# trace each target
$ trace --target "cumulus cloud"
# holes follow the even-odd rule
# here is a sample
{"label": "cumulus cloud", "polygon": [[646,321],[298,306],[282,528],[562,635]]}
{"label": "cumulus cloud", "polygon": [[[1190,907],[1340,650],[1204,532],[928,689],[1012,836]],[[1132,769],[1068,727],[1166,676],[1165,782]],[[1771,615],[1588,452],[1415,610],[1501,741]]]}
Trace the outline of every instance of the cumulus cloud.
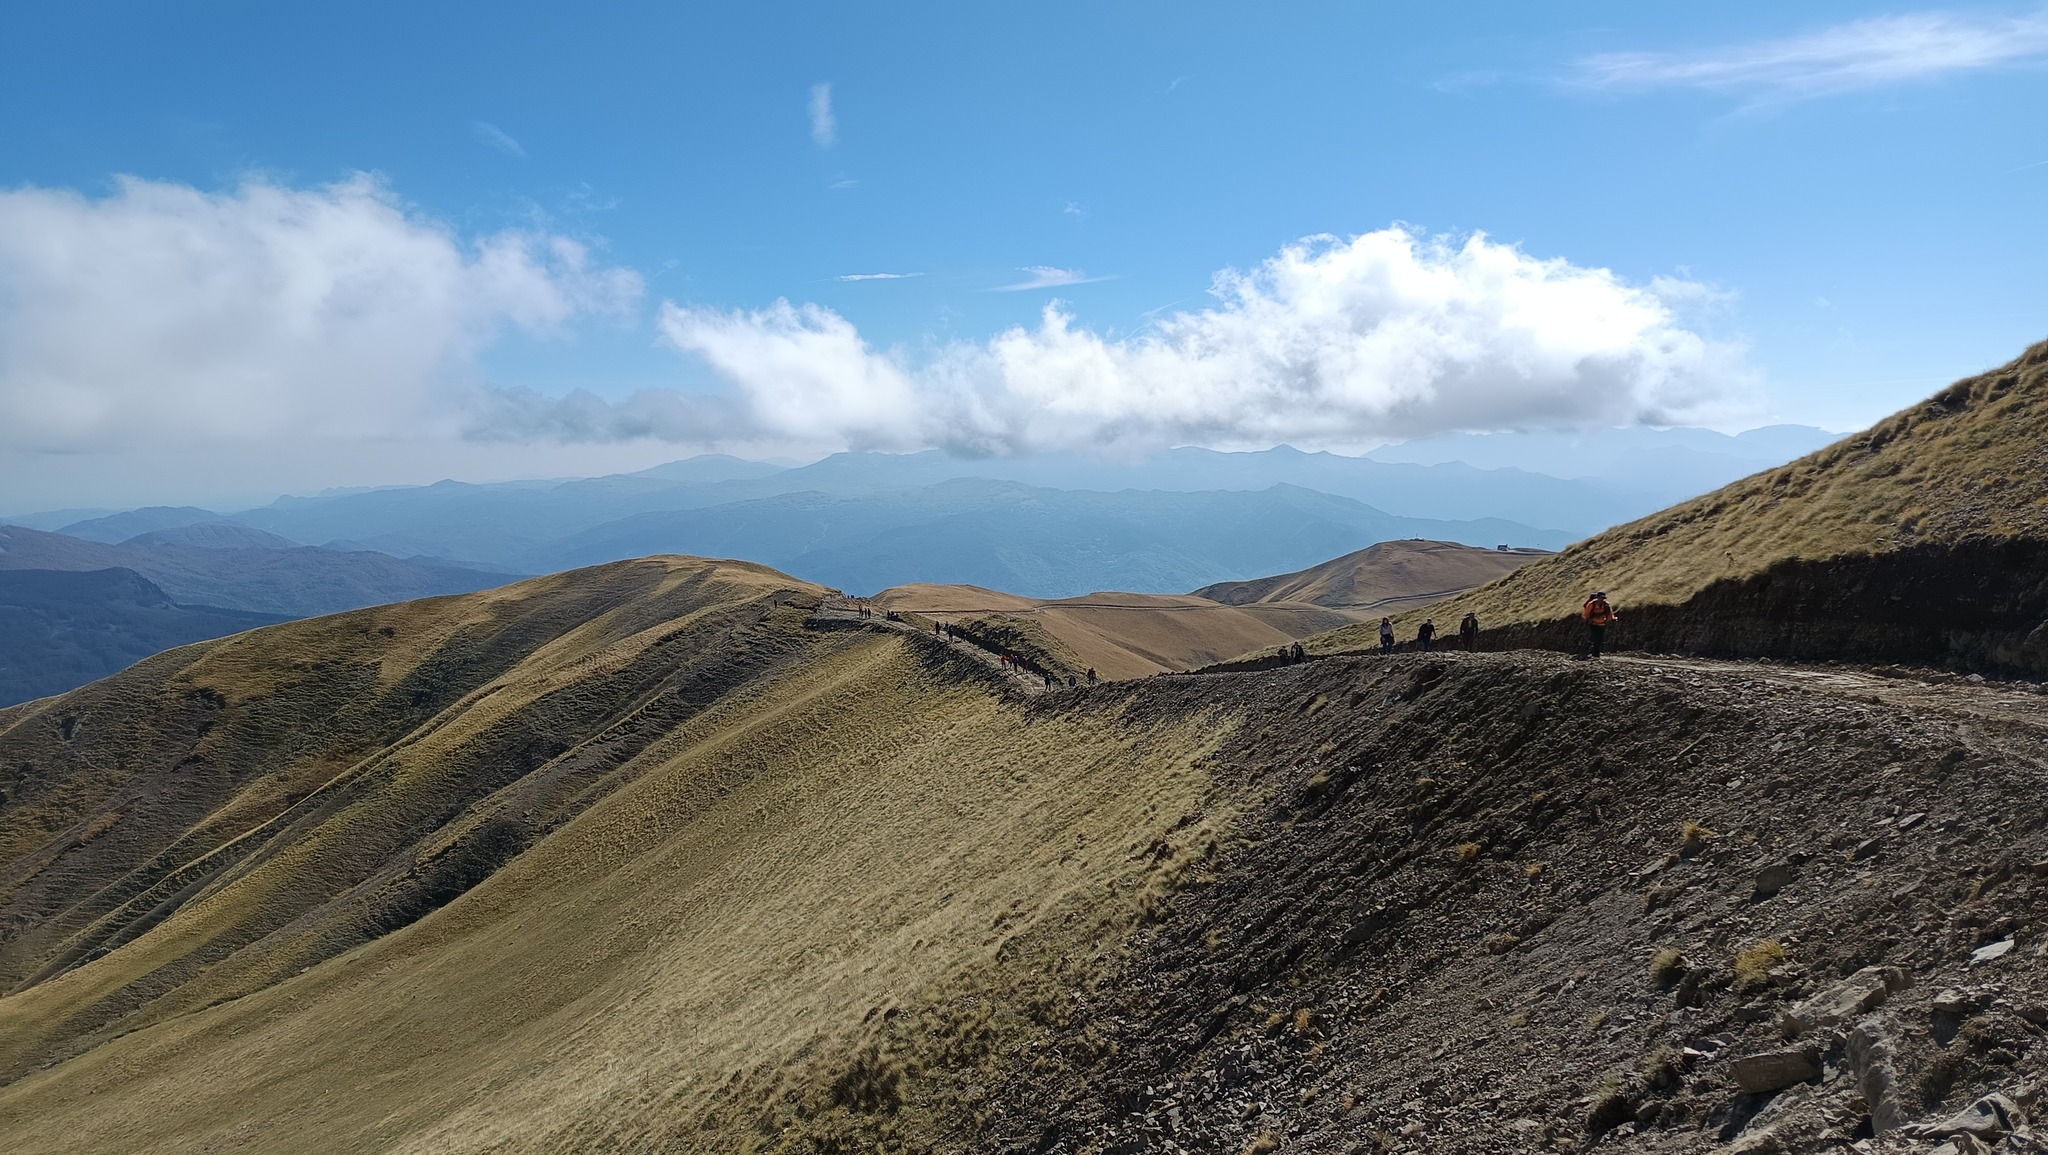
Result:
{"label": "cumulus cloud", "polygon": [[459,422],[462,408],[478,391],[474,358],[507,328],[547,335],[583,315],[629,311],[643,290],[637,274],[601,265],[574,239],[537,232],[507,231],[467,240],[403,207],[376,179],[360,176],[329,186],[296,190],[257,179],[231,192],[211,193],[180,184],[124,179],[103,199],[32,187],[0,192],[0,445],[19,449],[92,450],[128,444],[314,436],[359,439],[417,434]]}
{"label": "cumulus cloud", "polygon": [[932,346],[919,355],[873,347],[845,317],[820,306],[779,301],[764,309],[725,311],[663,303],[659,325],[666,342],[701,359],[736,388],[728,437],[779,437],[808,445],[901,450],[939,445],[974,454],[1117,445],[1350,445],[1450,431],[1659,424],[1710,418],[1743,395],[1749,383],[1740,348],[1710,340],[1685,326],[1678,311],[1713,294],[1687,279],[1635,286],[1606,271],[1533,256],[1485,237],[1433,238],[1394,227],[1352,238],[1308,237],[1249,271],[1224,271],[1213,280],[1213,307],[1170,315],[1141,336],[1113,337],[1086,330],[1056,301],[1033,327],[1014,327],[985,342]]}
{"label": "cumulus cloud", "polygon": [[1748,91],[1783,98],[1825,95],[2001,65],[2048,54],[2048,12],[2013,18],[1929,12],[1857,20],[1804,35],[1694,53],[1617,53],[1592,56],[1577,62],[1573,77],[1577,83],[1600,88],[1627,89],[1678,87]]}
{"label": "cumulus cloud", "polygon": [[521,143],[496,125],[482,121],[475,121],[472,125],[472,134],[477,141],[497,151],[523,159],[527,154]]}
{"label": "cumulus cloud", "polygon": [[1080,270],[1045,266],[1022,266],[1018,271],[1027,274],[1026,279],[1020,282],[996,287],[994,291],[1008,292],[1046,289],[1091,283],[1111,279],[1099,276],[1091,277]]}
{"label": "cumulus cloud", "polygon": [[832,101],[832,86],[828,83],[820,83],[812,86],[809,94],[808,107],[811,138],[819,148],[830,148],[835,144],[837,124]]}

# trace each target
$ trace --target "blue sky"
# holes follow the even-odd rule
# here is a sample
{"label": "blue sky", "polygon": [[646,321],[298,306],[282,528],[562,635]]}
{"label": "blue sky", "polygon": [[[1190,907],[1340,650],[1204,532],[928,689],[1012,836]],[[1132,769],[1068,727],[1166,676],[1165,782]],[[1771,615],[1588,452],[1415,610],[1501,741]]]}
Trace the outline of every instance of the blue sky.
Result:
{"label": "blue sky", "polygon": [[[27,433],[0,447],[0,485],[71,477],[189,449],[283,487],[664,460],[695,448],[959,447],[1006,452],[1126,437],[1239,445],[1282,439],[1342,446],[1460,426],[1680,419],[1739,427],[1783,420],[1850,429],[2047,336],[2048,8],[1734,5],[1666,11],[1621,4],[1158,4],[677,6],[123,4],[9,5],[0,45],[0,188],[52,196],[0,214],[0,403]],[[1157,399],[1183,379],[1221,381],[1266,354],[1188,368],[1188,349],[1248,339],[1252,320],[1286,314],[1290,342],[1324,341],[1333,330],[1300,319],[1406,260],[1342,247],[1400,224],[1418,250],[1412,269],[1465,283],[1493,275],[1451,255],[1472,236],[1573,274],[1608,269],[1616,326],[1549,353],[1611,357],[1655,345],[1649,368],[1513,386],[1579,394],[1546,410],[1495,382],[1433,402],[1333,394],[1293,362],[1270,388],[1184,408]],[[387,209],[379,277],[401,278],[422,237],[445,237],[456,259],[444,329],[423,335],[375,325],[304,345],[200,350],[188,379],[246,378],[248,392],[178,394],[192,421],[121,426],[136,399],[100,378],[186,354],[211,324],[225,345],[279,319],[261,311],[126,318],[115,298],[195,299],[215,290],[205,257],[124,270],[125,255],[246,211],[251,183],[303,200],[273,215],[299,222],[334,204],[340,233]],[[1219,270],[1258,270],[1317,233],[1337,237],[1271,274],[1224,326],[1209,291]],[[1069,355],[1120,360],[1090,386],[1146,399],[1093,409],[1044,379]],[[352,363],[348,340],[418,353],[355,366],[403,391],[344,400],[356,386],[304,366]],[[512,288],[482,268],[493,237],[528,254]],[[1175,342],[1182,360],[1148,371],[1126,363],[1147,339]],[[1425,328],[1472,310],[1461,289],[1410,317]],[[1047,336],[1042,310],[1055,298],[1087,349]],[[1230,414],[1305,399],[1302,414],[1244,425]],[[1023,361],[989,343],[1013,325],[1034,343]],[[61,342],[149,350],[124,366]],[[870,414],[902,404],[946,415],[893,425]],[[408,413],[396,429],[351,412],[374,406]],[[87,301],[67,315],[20,301]],[[160,194],[139,209],[126,175]],[[107,224],[117,201],[139,233]],[[813,312],[768,316],[778,299]],[[776,392],[808,372],[816,389]]]}

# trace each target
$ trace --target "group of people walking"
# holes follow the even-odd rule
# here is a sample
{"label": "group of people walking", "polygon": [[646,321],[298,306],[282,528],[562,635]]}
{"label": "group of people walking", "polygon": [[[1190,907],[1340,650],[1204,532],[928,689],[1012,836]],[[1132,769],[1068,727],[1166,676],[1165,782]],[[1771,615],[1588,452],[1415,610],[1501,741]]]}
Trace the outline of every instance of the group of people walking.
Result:
{"label": "group of people walking", "polygon": [[[1598,659],[1603,655],[1606,629],[1619,620],[1605,591],[1596,591],[1584,603],[1581,614],[1588,636],[1588,657]],[[1470,651],[1478,649],[1481,626],[1475,613],[1467,612],[1459,623],[1458,634],[1463,649]],[[1417,649],[1423,652],[1433,652],[1438,631],[1433,619],[1427,617],[1417,628],[1415,643]],[[1392,654],[1397,648],[1397,639],[1392,617],[1382,617],[1378,627],[1381,653]]]}
{"label": "group of people walking", "polygon": [[[1480,630],[1480,623],[1475,613],[1467,612],[1459,624],[1459,637],[1463,648],[1468,651],[1477,650]],[[1432,619],[1425,619],[1417,629],[1416,644],[1421,652],[1433,652],[1438,628]],[[1378,625],[1381,653],[1393,653],[1397,647],[1395,631],[1391,617],[1383,617]]]}

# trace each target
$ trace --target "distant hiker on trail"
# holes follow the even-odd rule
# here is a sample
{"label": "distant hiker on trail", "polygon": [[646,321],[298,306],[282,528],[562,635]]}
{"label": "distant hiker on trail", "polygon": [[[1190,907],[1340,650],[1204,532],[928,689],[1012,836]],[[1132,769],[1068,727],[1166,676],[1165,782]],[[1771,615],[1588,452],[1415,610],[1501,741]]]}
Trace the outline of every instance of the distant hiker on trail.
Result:
{"label": "distant hiker on trail", "polygon": [[1460,622],[1459,631],[1464,648],[1468,652],[1476,650],[1480,625],[1475,613],[1468,612]]}
{"label": "distant hiker on trail", "polygon": [[1418,629],[1417,638],[1420,649],[1425,652],[1430,652],[1433,648],[1433,640],[1436,630],[1433,621],[1426,619]]}
{"label": "distant hiker on trail", "polygon": [[1597,659],[1602,656],[1606,628],[1618,620],[1618,616],[1610,606],[1605,591],[1593,593],[1584,605],[1582,616],[1587,626],[1590,643],[1590,658]]}
{"label": "distant hiker on trail", "polygon": [[1098,677],[1096,670],[1091,667],[1086,672],[1086,677],[1089,684],[1093,685],[1097,683]]}
{"label": "distant hiker on trail", "polygon": [[1382,653],[1393,653],[1396,645],[1395,630],[1390,617],[1383,617],[1379,625],[1379,636]]}
{"label": "distant hiker on trail", "polygon": [[1306,657],[1305,650],[1302,644],[1298,642],[1291,647],[1291,661],[1295,664],[1300,664],[1304,662]]}

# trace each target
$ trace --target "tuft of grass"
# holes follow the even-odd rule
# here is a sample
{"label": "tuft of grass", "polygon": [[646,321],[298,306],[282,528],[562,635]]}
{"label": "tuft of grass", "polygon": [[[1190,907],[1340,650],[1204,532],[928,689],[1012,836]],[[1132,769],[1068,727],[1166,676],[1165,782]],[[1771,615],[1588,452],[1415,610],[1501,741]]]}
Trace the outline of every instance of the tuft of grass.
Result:
{"label": "tuft of grass", "polygon": [[1547,870],[1547,863],[1539,861],[1527,864],[1523,869],[1524,876],[1528,881],[1533,881],[1541,877]]}
{"label": "tuft of grass", "polygon": [[1305,1007],[1295,1010],[1292,1026],[1296,1033],[1304,1036],[1319,1032],[1315,1015],[1309,1008]]}
{"label": "tuft of grass", "polygon": [[1680,825],[1680,854],[1688,856],[1696,854],[1718,836],[1716,832],[1702,823],[1690,820]]}
{"label": "tuft of grass", "polygon": [[1665,948],[1656,952],[1650,964],[1650,974],[1653,985],[1659,990],[1668,990],[1681,980],[1689,968],[1688,961],[1682,952],[1675,948]]}
{"label": "tuft of grass", "polygon": [[1474,841],[1468,841],[1458,845],[1456,849],[1456,857],[1460,863],[1468,865],[1477,861],[1483,852],[1483,847],[1481,843]]}
{"label": "tuft of grass", "polygon": [[1762,988],[1770,983],[1769,971],[1787,961],[1788,955],[1781,942],[1772,939],[1760,941],[1738,952],[1734,961],[1735,988],[1739,992],[1747,992]]}
{"label": "tuft of grass", "polygon": [[1264,1155],[1278,1150],[1281,1144],[1279,1135],[1274,1132],[1269,1131],[1259,1134],[1245,1150],[1245,1155]]}

